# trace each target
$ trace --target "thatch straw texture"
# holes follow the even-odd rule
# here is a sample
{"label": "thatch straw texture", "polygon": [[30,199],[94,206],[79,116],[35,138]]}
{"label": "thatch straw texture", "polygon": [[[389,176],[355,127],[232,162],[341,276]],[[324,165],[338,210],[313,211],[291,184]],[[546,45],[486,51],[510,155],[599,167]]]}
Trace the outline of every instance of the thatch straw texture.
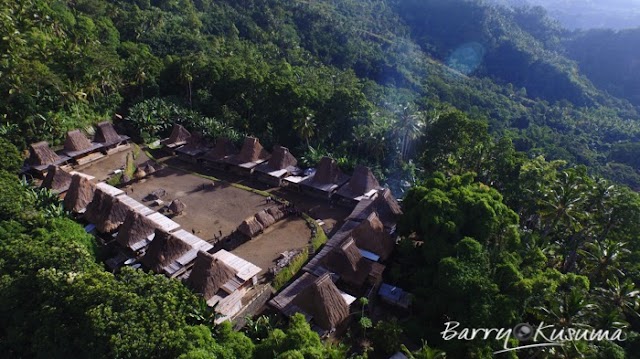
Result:
{"label": "thatch straw texture", "polygon": [[297,159],[289,152],[288,148],[277,145],[273,149],[272,156],[268,162],[269,167],[273,169],[278,170],[286,169],[290,167],[295,167],[297,164]]}
{"label": "thatch straw texture", "polygon": [[136,211],[129,211],[124,222],[119,231],[116,240],[118,243],[125,247],[129,247],[138,242],[147,238],[154,233],[157,227],[155,223]]}
{"label": "thatch straw texture", "polygon": [[235,271],[225,263],[207,252],[199,251],[191,273],[186,283],[186,285],[196,292],[202,294],[205,300],[208,300],[215,295],[226,282],[235,277]]}
{"label": "thatch straw texture", "polygon": [[29,163],[34,166],[47,165],[53,164],[58,162],[62,159],[49,147],[49,145],[46,141],[42,141],[30,145],[30,152]]}
{"label": "thatch straw texture", "polygon": [[394,239],[384,230],[384,226],[375,212],[374,212],[369,215],[366,220],[362,221],[357,227],[353,229],[351,235],[355,240],[357,247],[376,254],[383,260],[386,260],[390,255],[394,249],[395,243]]}
{"label": "thatch straw texture", "polygon": [[50,165],[48,168],[47,176],[45,178],[41,186],[43,188],[47,188],[55,192],[62,192],[67,190],[70,186],[72,180],[72,176],[67,172],[63,170],[58,166]]}
{"label": "thatch straw texture", "polygon": [[262,210],[255,215],[256,220],[262,225],[265,229],[274,224],[276,221],[266,210]]}
{"label": "thatch straw texture", "polygon": [[278,221],[285,217],[285,216],[284,212],[277,207],[274,206],[267,209],[267,213],[273,217],[275,221]]}
{"label": "thatch straw texture", "polygon": [[360,252],[353,239],[351,238],[345,242],[342,246],[335,248],[323,259],[327,268],[340,275],[341,279],[350,284],[361,286],[366,281],[370,268],[367,261]]}
{"label": "thatch straw texture", "polygon": [[168,208],[171,212],[175,214],[179,214],[183,213],[186,208],[186,204],[185,204],[179,199],[174,199],[170,204]]}
{"label": "thatch straw texture", "polygon": [[95,190],[95,185],[86,178],[78,174],[72,176],[70,187],[64,199],[64,208],[69,211],[76,213],[86,208],[88,204],[92,202]]}
{"label": "thatch straw texture", "polygon": [[257,162],[255,161],[266,159],[269,157],[269,153],[264,149],[257,138],[253,137],[245,137],[244,142],[242,148],[240,152],[235,159],[235,162],[242,163]]}
{"label": "thatch straw texture", "polygon": [[92,144],[87,137],[85,137],[80,130],[77,129],[67,132],[67,136],[64,143],[64,151],[69,152],[73,152],[82,151],[87,149],[92,148]]}
{"label": "thatch straw texture", "polygon": [[260,222],[253,216],[245,220],[244,220],[238,228],[238,231],[244,234],[249,237],[254,237],[264,230],[264,228]]}
{"label": "thatch straw texture", "polygon": [[313,316],[314,322],[319,326],[327,330],[331,330],[339,325],[349,316],[349,307],[340,292],[332,281],[328,273],[313,281],[315,282],[304,289],[293,299],[292,304],[296,305],[307,313]]}
{"label": "thatch straw texture", "polygon": [[319,163],[315,174],[313,178],[313,182],[321,184],[329,184],[336,183],[343,174],[339,169],[336,161],[328,157],[323,157]]}
{"label": "thatch straw texture", "polygon": [[156,230],[155,235],[144,256],[142,257],[141,262],[150,269],[157,273],[160,273],[164,267],[180,257],[191,249],[189,245],[176,237],[160,230]]}
{"label": "thatch straw texture", "polygon": [[107,121],[103,121],[105,122],[98,123],[97,126],[94,138],[94,141],[100,143],[110,144],[118,142],[121,140],[121,136],[118,134],[113,126],[113,124]]}
{"label": "thatch straw texture", "polygon": [[399,217],[402,213],[401,208],[389,189],[384,189],[379,191],[375,199],[371,200],[368,199],[360,201],[349,216],[348,219],[359,221],[365,220],[372,212],[376,212],[380,220],[385,226],[390,228],[395,226]]}
{"label": "thatch straw texture", "polygon": [[350,178],[349,182],[338,191],[338,194],[348,197],[357,197],[362,195],[374,189],[379,189],[380,185],[379,183],[369,168],[365,166],[358,165],[355,169],[352,177]]}
{"label": "thatch straw texture", "polygon": [[226,138],[221,137],[216,140],[215,148],[207,152],[204,156],[205,159],[216,160],[221,160],[228,156],[234,155],[238,153],[238,150],[230,140]]}
{"label": "thatch straw texture", "polygon": [[190,132],[184,128],[182,125],[176,124],[173,127],[171,134],[169,138],[166,142],[165,144],[169,145],[173,144],[182,143],[186,142],[191,136]]}
{"label": "thatch straw texture", "polygon": [[92,201],[87,207],[85,218],[96,226],[99,232],[108,233],[115,231],[124,221],[130,208],[116,198],[111,196],[105,192],[98,188],[96,189],[94,197]]}

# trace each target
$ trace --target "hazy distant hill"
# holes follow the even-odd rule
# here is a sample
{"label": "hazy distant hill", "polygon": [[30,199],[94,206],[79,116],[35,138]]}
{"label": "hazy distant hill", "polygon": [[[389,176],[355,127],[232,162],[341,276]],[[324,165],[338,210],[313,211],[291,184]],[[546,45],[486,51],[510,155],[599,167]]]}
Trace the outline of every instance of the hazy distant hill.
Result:
{"label": "hazy distant hill", "polygon": [[640,0],[492,0],[492,2],[517,6],[528,5],[539,5],[545,7],[551,16],[557,19],[566,27],[572,29],[608,28],[615,29],[635,28],[640,26]]}

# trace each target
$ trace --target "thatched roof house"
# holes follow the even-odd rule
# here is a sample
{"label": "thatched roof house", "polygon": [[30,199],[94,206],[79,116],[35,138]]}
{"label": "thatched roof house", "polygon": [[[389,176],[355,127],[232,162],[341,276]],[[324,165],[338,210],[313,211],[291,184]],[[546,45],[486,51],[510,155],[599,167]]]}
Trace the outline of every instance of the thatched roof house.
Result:
{"label": "thatched roof house", "polygon": [[186,204],[179,199],[174,199],[167,208],[173,213],[176,214],[182,214],[186,208]]}
{"label": "thatched roof house", "polygon": [[155,235],[144,256],[142,257],[141,262],[148,268],[157,273],[161,273],[165,267],[169,265],[174,261],[185,254],[192,249],[190,245],[184,242],[173,234],[166,233],[160,230],[156,230]]}
{"label": "thatched roof house", "polygon": [[92,143],[80,130],[76,129],[68,132],[64,143],[64,147],[63,152],[69,156],[72,157],[80,156],[97,149],[101,148],[103,144],[96,143]]}
{"label": "thatched roof house", "polygon": [[238,152],[238,150],[233,143],[233,142],[228,139],[223,137],[219,137],[216,141],[215,147],[211,150],[205,153],[203,157],[204,160],[217,161],[221,161],[225,159],[230,156],[236,155]]}
{"label": "thatched roof house", "polygon": [[270,157],[269,153],[264,149],[257,138],[248,136],[249,137],[245,137],[243,145],[239,154],[236,155],[229,158],[228,161],[230,163],[239,165],[244,164],[252,164],[256,165],[265,161]]}
{"label": "thatched roof house", "polygon": [[149,239],[155,232],[157,225],[153,221],[136,211],[129,211],[122,226],[120,228],[116,240],[119,244],[127,248],[137,251],[146,245]]}
{"label": "thatched roof house", "polygon": [[337,194],[349,199],[355,199],[360,198],[365,195],[372,192],[381,188],[379,183],[369,168],[365,166],[357,165],[353,174],[348,183],[340,188],[337,192]]}
{"label": "thatched roof house", "polygon": [[383,261],[389,257],[395,246],[395,240],[385,231],[383,223],[380,220],[376,212],[372,212],[368,217],[352,230],[351,234],[358,248],[376,254]]}
{"label": "thatched roof house", "polygon": [[285,217],[285,213],[279,208],[276,206],[274,206],[267,209],[267,213],[273,217],[275,221],[278,221]]}
{"label": "thatched roof house", "polygon": [[180,155],[184,155],[188,157],[195,157],[199,156],[207,151],[209,147],[203,137],[199,133],[195,133],[188,137],[185,145],[175,150]]}
{"label": "thatched roof house", "polygon": [[256,221],[257,220],[265,229],[277,222],[276,221],[266,210],[263,210],[255,214]]}
{"label": "thatched roof house", "polygon": [[28,163],[32,166],[38,170],[42,170],[46,169],[50,165],[58,165],[70,159],[66,156],[59,156],[51,149],[46,141],[42,141],[37,143],[31,144],[29,149],[30,153],[30,157],[28,159]]}
{"label": "thatched roof house", "polygon": [[243,221],[238,228],[239,232],[244,234],[249,237],[252,238],[256,236],[261,233],[264,229],[263,225],[254,217],[256,216],[251,216]]}
{"label": "thatched roof house", "polygon": [[402,213],[402,209],[394,197],[389,189],[383,189],[378,191],[378,192],[373,199],[362,199],[347,218],[349,220],[360,222],[366,220],[372,212],[376,212],[381,222],[383,223],[385,228],[390,231],[394,230],[398,219]]}
{"label": "thatched roof house", "polygon": [[306,315],[311,316],[311,320],[320,327],[326,330],[330,330],[339,326],[349,315],[349,305],[338,289],[332,281],[329,273],[317,278],[309,285],[298,293],[293,300],[292,304],[301,309]]}
{"label": "thatched roof house", "polygon": [[349,176],[345,175],[339,168],[336,161],[328,157],[323,157],[319,163],[314,174],[310,177],[302,181],[301,184],[305,189],[312,190],[311,194],[321,194],[324,196],[328,196],[340,186],[347,182],[349,180]]}
{"label": "thatched roof house", "polygon": [[105,121],[97,124],[96,127],[96,131],[94,137],[94,142],[100,143],[106,147],[114,145],[129,139],[125,136],[119,135],[116,131],[111,122]]}
{"label": "thatched roof house", "polygon": [[366,283],[374,284],[381,280],[382,271],[385,269],[381,264],[368,260],[362,255],[353,238],[350,238],[339,247],[335,248],[323,258],[324,266],[330,271],[339,275],[341,280],[350,285],[357,287],[361,287]]}
{"label": "thatched roof house", "polygon": [[258,180],[270,184],[278,186],[282,185],[281,180],[288,176],[301,174],[302,170],[296,166],[297,164],[297,160],[289,151],[286,147],[277,145],[274,146],[272,155],[268,162],[262,164],[256,168],[258,175]]}
{"label": "thatched roof house", "polygon": [[288,148],[276,145],[273,149],[272,157],[268,160],[268,165],[271,169],[278,170],[288,169],[297,165],[297,159],[290,153]]}
{"label": "thatched roof house", "polygon": [[86,209],[87,205],[92,202],[96,186],[85,177],[79,174],[73,174],[71,181],[70,186],[65,196],[63,204],[65,209],[74,213],[79,213]]}
{"label": "thatched roof house", "polygon": [[196,292],[202,294],[205,300],[211,299],[227,282],[235,277],[235,271],[225,263],[207,252],[199,251],[196,258],[192,271],[187,280],[186,285]]}
{"label": "thatched roof house", "polygon": [[162,141],[162,144],[168,147],[173,148],[186,144],[188,139],[191,137],[191,134],[186,128],[179,124],[174,124],[170,137]]}
{"label": "thatched roof house", "polygon": [[68,190],[71,184],[72,179],[72,175],[57,166],[51,165],[48,168],[47,175],[41,185],[41,188],[47,188],[51,190],[55,193],[60,193],[64,192]]}
{"label": "thatched roof house", "polygon": [[88,205],[85,213],[85,217],[89,222],[93,223],[100,232],[109,233],[118,229],[123,223],[128,213],[132,208],[117,198],[110,195],[100,188],[97,188],[92,202]]}

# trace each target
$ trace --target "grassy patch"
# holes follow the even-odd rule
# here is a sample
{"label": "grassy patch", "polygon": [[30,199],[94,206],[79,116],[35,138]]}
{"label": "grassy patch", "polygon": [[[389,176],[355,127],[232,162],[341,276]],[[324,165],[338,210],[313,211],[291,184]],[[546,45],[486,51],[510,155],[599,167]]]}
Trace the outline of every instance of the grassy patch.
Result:
{"label": "grassy patch", "polygon": [[132,145],[132,150],[133,158],[134,160],[138,158],[141,152],[141,148],[136,144],[134,142]]}
{"label": "grassy patch", "polygon": [[125,163],[124,174],[126,174],[127,175],[129,179],[133,178],[136,168],[134,159],[136,155],[127,155],[126,161]]}
{"label": "grassy patch", "polygon": [[311,240],[312,245],[315,252],[317,252],[328,240],[328,238],[321,227],[320,226],[316,224],[317,230],[316,234]]}
{"label": "grassy patch", "polygon": [[287,267],[282,270],[277,274],[275,276],[272,282],[272,286],[276,291],[279,290],[290,281],[303,266],[307,261],[309,257],[308,249],[305,249],[292,260]]}
{"label": "grassy patch", "polygon": [[122,172],[113,176],[107,180],[107,184],[108,184],[115,187],[119,185],[120,185],[122,176],[123,176],[123,174]]}

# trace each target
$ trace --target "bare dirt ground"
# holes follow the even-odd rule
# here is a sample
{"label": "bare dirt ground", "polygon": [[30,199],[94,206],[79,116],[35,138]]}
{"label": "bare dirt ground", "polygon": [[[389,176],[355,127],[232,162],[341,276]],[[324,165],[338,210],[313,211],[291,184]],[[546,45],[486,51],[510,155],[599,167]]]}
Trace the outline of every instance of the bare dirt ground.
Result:
{"label": "bare dirt ground", "polygon": [[[106,181],[114,170],[122,168],[125,166],[126,156],[133,151],[133,143],[130,148],[124,151],[106,156],[94,162],[85,165],[79,166],[74,170],[96,177],[96,181]],[[145,162],[149,160],[143,151],[140,151],[139,155],[135,162],[137,165]]]}
{"label": "bare dirt ground", "polygon": [[[167,193],[163,200],[167,206],[173,199],[180,199],[186,206],[184,213],[171,218],[188,231],[192,231],[204,240],[211,241],[222,232],[223,237],[233,232],[244,219],[267,207],[262,196],[218,182],[215,186],[211,186],[211,181],[179,170],[167,167],[159,170],[145,180],[133,184],[125,188],[127,194],[137,200],[151,207],[151,201],[144,201],[148,194],[157,189],[164,189]],[[160,209],[150,207],[156,210]]]}
{"label": "bare dirt ground", "polygon": [[311,233],[306,223],[302,218],[295,216],[291,216],[277,223],[270,227],[262,234],[241,245],[231,252],[245,259],[262,268],[260,275],[262,276],[267,272],[270,267],[274,266],[281,253],[288,250],[301,249],[308,247],[310,237]]}

